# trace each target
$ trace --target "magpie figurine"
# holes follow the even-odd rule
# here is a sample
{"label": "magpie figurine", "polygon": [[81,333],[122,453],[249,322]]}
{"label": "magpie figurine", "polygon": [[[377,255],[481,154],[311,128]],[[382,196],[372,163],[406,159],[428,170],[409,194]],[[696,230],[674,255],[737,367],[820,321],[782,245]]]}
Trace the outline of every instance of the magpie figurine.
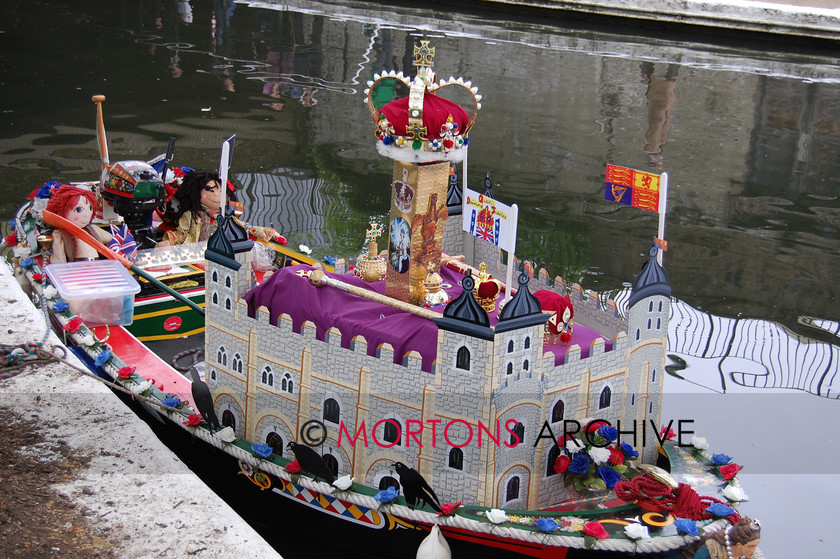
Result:
{"label": "magpie figurine", "polygon": [[322,456],[310,447],[305,445],[291,441],[287,444],[287,448],[292,450],[302,470],[314,476],[316,480],[320,478],[331,484],[335,479],[331,469]]}
{"label": "magpie figurine", "polygon": [[441,512],[439,499],[424,478],[415,470],[400,462],[395,462],[394,467],[400,478],[400,483],[403,489],[405,499],[410,508],[414,509],[416,500],[420,499],[422,508],[424,502],[437,512]]}
{"label": "magpie figurine", "polygon": [[192,377],[192,385],[191,390],[194,403],[200,414],[207,423],[211,431],[221,429],[220,423],[214,409],[212,394],[207,386],[202,380],[197,370],[191,365],[189,369]]}

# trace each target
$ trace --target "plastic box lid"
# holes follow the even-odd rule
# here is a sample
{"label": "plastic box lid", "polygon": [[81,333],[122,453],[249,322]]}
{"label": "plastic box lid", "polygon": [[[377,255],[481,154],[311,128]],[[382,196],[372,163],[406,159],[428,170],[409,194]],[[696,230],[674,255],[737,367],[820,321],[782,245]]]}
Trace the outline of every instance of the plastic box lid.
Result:
{"label": "plastic box lid", "polygon": [[140,291],[140,286],[125,267],[120,262],[113,260],[95,260],[48,264],[45,269],[47,274],[63,299],[68,300],[99,298],[107,298],[135,294]]}

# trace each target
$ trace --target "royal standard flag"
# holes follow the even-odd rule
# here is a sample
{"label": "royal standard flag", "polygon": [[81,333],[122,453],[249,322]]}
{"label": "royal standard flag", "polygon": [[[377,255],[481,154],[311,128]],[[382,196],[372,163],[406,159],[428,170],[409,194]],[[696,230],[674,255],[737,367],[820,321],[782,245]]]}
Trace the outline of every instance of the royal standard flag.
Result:
{"label": "royal standard flag", "polygon": [[633,169],[607,164],[605,199],[627,205],[656,212],[659,210],[660,185],[660,175],[639,171]]}

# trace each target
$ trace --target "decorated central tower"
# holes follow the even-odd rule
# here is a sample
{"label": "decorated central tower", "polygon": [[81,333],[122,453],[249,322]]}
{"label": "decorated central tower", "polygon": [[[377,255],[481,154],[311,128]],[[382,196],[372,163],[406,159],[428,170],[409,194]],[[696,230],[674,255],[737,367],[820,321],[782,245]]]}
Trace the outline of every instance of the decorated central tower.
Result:
{"label": "decorated central tower", "polygon": [[[439,272],[445,221],[448,217],[446,199],[451,163],[464,160],[469,142],[468,133],[475,121],[481,98],[471,83],[460,78],[435,82],[435,75],[432,69],[435,49],[429,46],[429,41],[423,41],[413,50],[417,75],[412,79],[393,71],[374,76],[366,91],[368,107],[376,124],[377,149],[379,153],[394,160],[389,219],[388,258],[386,277],[386,295],[415,304],[421,303],[425,294],[424,280],[428,274]],[[374,104],[375,92],[387,80],[397,80],[409,87],[409,95],[378,107]],[[468,91],[476,104],[472,115],[456,103],[441,97],[437,94],[447,86],[458,86]]]}

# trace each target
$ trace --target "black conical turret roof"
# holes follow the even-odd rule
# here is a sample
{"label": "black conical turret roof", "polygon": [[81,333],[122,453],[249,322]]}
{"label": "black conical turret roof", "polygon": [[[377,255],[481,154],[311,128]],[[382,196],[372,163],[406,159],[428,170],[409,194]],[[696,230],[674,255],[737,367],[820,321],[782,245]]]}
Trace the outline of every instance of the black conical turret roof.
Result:
{"label": "black conical turret roof", "polygon": [[490,325],[489,315],[478,303],[473,294],[475,283],[471,276],[466,276],[461,282],[463,290],[459,297],[453,300],[445,307],[443,317],[434,320],[437,325],[444,330],[453,331],[488,340],[493,340],[494,332]]}
{"label": "black conical turret roof", "polygon": [[499,316],[499,321],[495,329],[497,333],[534,325],[543,324],[549,319],[549,315],[542,313],[541,302],[528,290],[529,276],[523,272],[518,279],[519,286],[515,296],[505,304]]}
{"label": "black conical turret roof", "polygon": [[234,270],[239,270],[241,264],[235,260],[235,252],[232,244],[225,232],[225,223],[227,219],[220,215],[217,222],[218,226],[208,240],[205,252],[205,258],[218,264]]}
{"label": "black conical turret roof", "polygon": [[636,302],[651,296],[657,296],[670,297],[671,293],[671,289],[666,271],[657,261],[658,248],[654,243],[651,247],[649,252],[650,256],[649,260],[643,267],[641,271],[635,278],[632,288],[632,293],[627,307],[632,308]]}

